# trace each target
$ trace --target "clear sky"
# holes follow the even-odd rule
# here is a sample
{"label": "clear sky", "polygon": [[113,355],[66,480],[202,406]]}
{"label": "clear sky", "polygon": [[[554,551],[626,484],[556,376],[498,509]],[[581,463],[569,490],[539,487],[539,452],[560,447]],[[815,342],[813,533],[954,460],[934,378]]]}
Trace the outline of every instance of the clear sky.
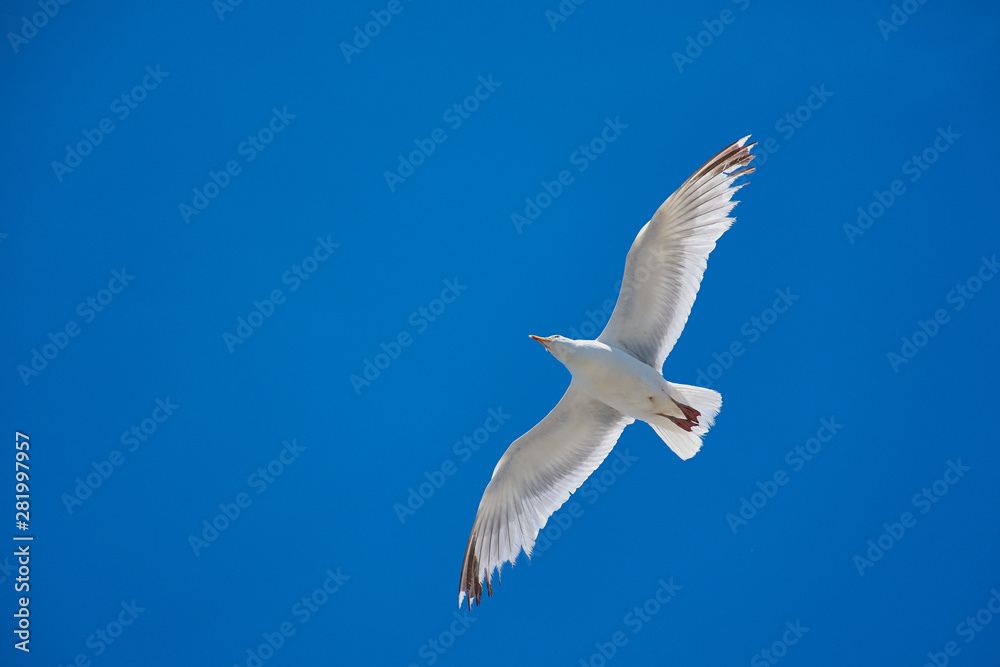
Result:
{"label": "clear sky", "polygon": [[[991,2],[769,3],[747,0],[676,3],[545,2],[483,5],[402,0],[334,3],[16,1],[0,9],[3,333],[1,495],[0,662],[5,665],[612,665],[989,665],[1000,652],[1000,460],[996,424],[1000,272],[996,177],[1000,8]],[[669,380],[718,389],[725,404],[699,455],[683,463],[642,423],[627,428],[611,458],[545,527],[531,562],[522,556],[480,608],[456,608],[462,554],[482,491],[505,448],[544,416],[564,391],[570,374],[527,334],[593,337],[611,309],[633,237],[661,202],[707,158],[747,133],[757,141],[757,167],[714,254],[686,330],[663,368]],[[16,452],[27,452],[28,529],[16,529]],[[14,648],[21,597],[28,597],[29,654]],[[26,581],[18,582],[16,549],[30,543]]]}

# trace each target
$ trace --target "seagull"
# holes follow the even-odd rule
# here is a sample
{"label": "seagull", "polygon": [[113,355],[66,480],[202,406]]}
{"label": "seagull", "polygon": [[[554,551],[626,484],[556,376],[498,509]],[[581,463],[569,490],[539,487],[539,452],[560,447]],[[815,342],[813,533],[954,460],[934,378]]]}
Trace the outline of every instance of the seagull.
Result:
{"label": "seagull", "polygon": [[729,214],[738,202],[731,198],[746,182],[735,184],[736,179],[754,172],[749,135],[722,150],[699,168],[662,204],[638,234],[629,251],[619,297],[607,325],[596,340],[575,340],[560,336],[530,336],[568,368],[573,379],[556,406],[538,424],[511,444],[496,466],[479,505],[463,559],[458,607],[466,600],[480,605],[484,578],[488,594],[492,596],[492,573],[508,561],[513,565],[522,548],[529,559],[538,534],[547,521],[604,461],[626,426],[637,420],[646,422],[683,461],[695,456],[721,407],[721,395],[710,389],[668,382],[662,376],[662,365],[685,327],[709,257],[719,238],[735,221]]}

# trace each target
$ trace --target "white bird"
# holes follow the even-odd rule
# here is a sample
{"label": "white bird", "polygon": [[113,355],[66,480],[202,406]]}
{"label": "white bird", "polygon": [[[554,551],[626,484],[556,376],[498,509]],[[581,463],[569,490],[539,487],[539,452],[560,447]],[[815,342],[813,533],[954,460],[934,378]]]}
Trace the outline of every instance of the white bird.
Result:
{"label": "white bird", "polygon": [[532,336],[569,369],[572,376],[570,386],[552,411],[527,433],[513,442],[499,461],[486,488],[470,534],[461,571],[459,607],[466,597],[480,603],[485,578],[488,593],[492,596],[491,574],[509,560],[513,565],[522,548],[529,558],[538,534],[548,520],[606,458],[626,426],[637,419],[646,422],[678,456],[687,461],[696,454],[721,407],[721,394],[709,389],[667,382],[662,376],[662,364],[680,336],[698,292],[709,254],[735,219],[728,216],[736,203],[731,196],[746,183],[734,184],[736,178],[752,173],[750,148],[745,137],[711,158],[662,204],[639,232],[628,253],[619,297],[608,324],[596,340],[573,340],[557,335],[546,337]]}

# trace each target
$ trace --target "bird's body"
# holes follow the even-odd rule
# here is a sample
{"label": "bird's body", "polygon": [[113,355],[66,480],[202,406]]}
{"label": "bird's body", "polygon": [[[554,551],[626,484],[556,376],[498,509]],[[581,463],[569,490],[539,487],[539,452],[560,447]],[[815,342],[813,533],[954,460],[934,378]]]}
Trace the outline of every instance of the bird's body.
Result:
{"label": "bird's body", "polygon": [[682,406],[690,407],[683,401],[690,400],[681,393],[680,389],[665,380],[657,370],[624,351],[596,340],[575,340],[551,337],[556,340],[544,339],[546,346],[558,346],[561,350],[553,353],[570,370],[573,380],[596,399],[634,420],[640,420],[649,423],[661,423],[671,417],[680,421],[688,418]]}
{"label": "bird's body", "polygon": [[545,418],[510,446],[498,463],[480,503],[463,560],[459,598],[480,601],[484,582],[492,595],[491,574],[509,560],[512,564],[522,549],[530,556],[536,537],[548,519],[605,459],[625,427],[637,420],[647,422],[672,451],[685,460],[695,455],[721,407],[721,396],[713,390],[668,382],[661,376],[662,365],[682,331],[698,291],[709,253],[722,233],[731,225],[732,194],[741,187],[732,181],[754,170],[746,167],[752,158],[745,137],[714,156],[673,193],[639,232],[628,254],[620,296],[606,327],[596,340],[572,340],[561,336],[533,337],[570,370],[573,379],[563,397]]}

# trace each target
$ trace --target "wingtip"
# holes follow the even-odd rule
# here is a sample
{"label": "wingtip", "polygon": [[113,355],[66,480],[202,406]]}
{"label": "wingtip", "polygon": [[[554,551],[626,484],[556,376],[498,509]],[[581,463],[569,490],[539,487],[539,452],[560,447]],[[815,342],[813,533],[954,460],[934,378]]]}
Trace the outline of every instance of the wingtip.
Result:
{"label": "wingtip", "polygon": [[740,149],[740,154],[743,155],[746,162],[754,159],[756,157],[750,151],[757,145],[756,141],[749,143],[747,143],[751,135],[747,135],[741,139],[734,145]]}
{"label": "wingtip", "polygon": [[482,581],[476,577],[480,571],[479,559],[476,553],[477,537],[475,527],[479,524],[474,524],[467,546],[460,579],[459,608],[466,599],[470,612],[472,599],[474,598],[478,607],[482,592]]}

